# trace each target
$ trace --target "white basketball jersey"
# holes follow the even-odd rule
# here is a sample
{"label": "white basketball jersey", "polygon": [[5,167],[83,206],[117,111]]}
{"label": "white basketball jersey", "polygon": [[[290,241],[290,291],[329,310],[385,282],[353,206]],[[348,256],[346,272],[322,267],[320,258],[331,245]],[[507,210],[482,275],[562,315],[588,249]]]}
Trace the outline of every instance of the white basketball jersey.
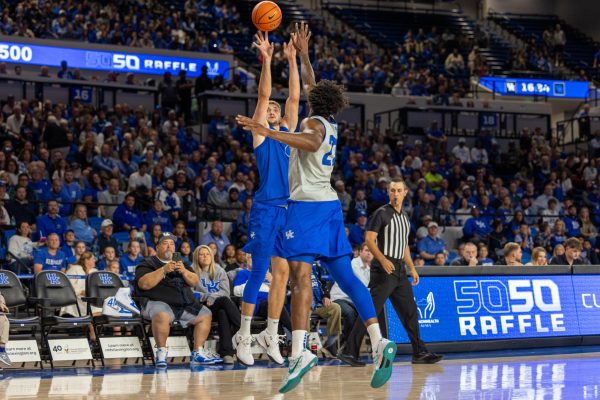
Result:
{"label": "white basketball jersey", "polygon": [[325,135],[319,149],[315,152],[309,152],[293,148],[290,157],[289,172],[290,200],[301,201],[329,201],[338,200],[337,194],[331,185],[331,175],[335,164],[337,141],[338,135],[336,122],[331,123],[324,118],[319,116],[314,116],[309,118],[320,121],[325,126]]}

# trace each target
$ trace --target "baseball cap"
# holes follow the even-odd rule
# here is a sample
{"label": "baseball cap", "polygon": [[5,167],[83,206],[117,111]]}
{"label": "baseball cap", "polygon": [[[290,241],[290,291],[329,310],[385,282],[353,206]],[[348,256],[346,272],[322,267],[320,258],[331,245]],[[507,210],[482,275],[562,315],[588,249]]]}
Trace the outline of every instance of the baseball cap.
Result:
{"label": "baseball cap", "polygon": [[367,216],[367,212],[364,210],[360,210],[357,212],[357,216],[359,217],[363,216],[365,217]]}
{"label": "baseball cap", "polygon": [[470,186],[466,185],[465,184],[462,188],[463,192],[465,190],[469,190],[470,188]]}
{"label": "baseball cap", "polygon": [[164,241],[167,240],[171,240],[174,242],[178,241],[177,240],[177,237],[171,233],[167,232],[163,232],[165,233],[162,233],[159,239],[157,244],[159,244]]}
{"label": "baseball cap", "polygon": [[466,143],[466,139],[461,137],[462,138],[459,138],[458,142],[461,143]]}
{"label": "baseball cap", "polygon": [[104,228],[109,226],[113,226],[113,222],[109,219],[104,219],[101,224],[101,228]]}
{"label": "baseball cap", "polygon": [[427,226],[427,228],[436,227],[437,229],[438,225],[437,223],[432,221],[433,222],[430,222]]}

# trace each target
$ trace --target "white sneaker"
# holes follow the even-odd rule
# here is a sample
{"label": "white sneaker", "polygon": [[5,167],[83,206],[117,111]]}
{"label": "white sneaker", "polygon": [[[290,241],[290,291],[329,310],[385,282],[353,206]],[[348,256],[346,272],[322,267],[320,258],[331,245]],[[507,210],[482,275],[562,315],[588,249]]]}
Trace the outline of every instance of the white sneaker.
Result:
{"label": "white sneaker", "polygon": [[286,336],[274,335],[276,336],[271,335],[265,330],[260,333],[256,339],[258,344],[265,350],[269,358],[274,362],[283,366],[284,360],[280,352],[280,344],[284,343],[283,339]]}
{"label": "white sneaker", "polygon": [[392,374],[393,364],[397,350],[397,345],[393,342],[389,341],[388,339],[382,338],[377,345],[374,353],[373,354],[373,359],[374,369],[371,381],[371,386],[374,388],[378,388],[384,385],[388,381]]}
{"label": "white sneaker", "polygon": [[9,354],[5,352],[7,351],[4,351],[0,353],[0,363],[3,364],[7,366],[11,366],[12,364],[12,363],[8,355]]}
{"label": "white sneaker", "polygon": [[158,368],[167,368],[167,362],[168,352],[166,349],[158,348],[156,354],[155,367]]}
{"label": "white sneaker", "polygon": [[250,366],[254,365],[254,357],[251,351],[251,346],[254,339],[252,336],[248,336],[244,337],[239,332],[234,335],[232,339],[233,348],[236,350],[236,355],[238,360],[241,364],[246,366]]}
{"label": "white sneaker", "polygon": [[312,368],[317,365],[318,357],[307,349],[303,349],[302,354],[298,357],[293,359],[289,358],[289,367],[288,374],[285,378],[279,390],[280,393],[287,393],[296,387],[301,381],[304,375]]}

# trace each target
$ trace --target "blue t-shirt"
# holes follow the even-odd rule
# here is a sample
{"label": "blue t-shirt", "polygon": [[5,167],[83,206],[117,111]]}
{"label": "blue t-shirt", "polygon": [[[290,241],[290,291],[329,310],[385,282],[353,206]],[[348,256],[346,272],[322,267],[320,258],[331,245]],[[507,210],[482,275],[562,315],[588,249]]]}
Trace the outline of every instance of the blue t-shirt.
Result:
{"label": "blue t-shirt", "polygon": [[[254,149],[260,180],[258,189],[255,195],[255,200],[264,203],[274,205],[285,205],[289,197],[289,190],[288,175],[289,167],[290,147],[267,136],[262,144]],[[280,131],[289,132],[286,127],[280,127]]]}
{"label": "blue t-shirt", "polygon": [[[429,235],[417,242],[417,249],[419,253],[424,251],[429,254],[434,255],[445,250],[446,246],[444,241],[439,238],[433,238]],[[433,260],[425,260],[425,264],[429,265],[433,264]]]}
{"label": "blue t-shirt", "polygon": [[66,255],[59,249],[54,256],[49,253],[47,248],[43,248],[38,250],[34,256],[34,264],[42,264],[42,270],[54,270],[59,271],[66,268]]}
{"label": "blue t-shirt", "polygon": [[120,272],[121,275],[125,275],[131,277],[135,277],[135,270],[138,264],[142,261],[143,258],[140,254],[136,259],[132,260],[129,256],[129,254],[125,254],[119,258]]}

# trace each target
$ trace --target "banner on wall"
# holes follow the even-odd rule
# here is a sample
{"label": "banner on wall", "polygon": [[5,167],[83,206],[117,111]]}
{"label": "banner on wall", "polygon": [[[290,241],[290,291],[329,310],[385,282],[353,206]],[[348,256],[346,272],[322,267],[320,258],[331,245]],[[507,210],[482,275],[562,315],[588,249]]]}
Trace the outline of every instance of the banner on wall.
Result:
{"label": "banner on wall", "polygon": [[[588,324],[584,331],[580,330],[580,319],[577,314],[581,307],[576,301],[573,280],[578,276],[564,275],[560,276],[475,276],[445,277],[424,277],[418,285],[413,288],[418,310],[421,336],[425,342],[492,340],[562,336],[576,336],[582,334],[600,333],[600,308],[589,309]],[[388,301],[387,310],[390,339],[398,343],[408,343],[408,338],[393,307]],[[600,306],[600,276],[598,276],[597,302]],[[589,305],[592,297],[586,297]],[[587,289],[591,288],[587,279]]]}

